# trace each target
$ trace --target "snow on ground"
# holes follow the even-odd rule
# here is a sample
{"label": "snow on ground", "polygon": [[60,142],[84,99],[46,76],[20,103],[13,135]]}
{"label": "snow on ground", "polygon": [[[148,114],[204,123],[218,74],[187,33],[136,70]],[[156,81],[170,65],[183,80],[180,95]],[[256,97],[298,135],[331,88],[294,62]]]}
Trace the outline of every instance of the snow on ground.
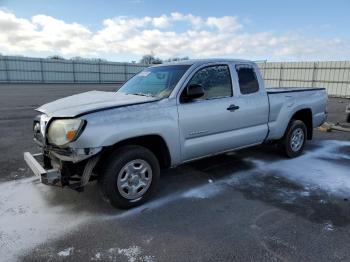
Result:
{"label": "snow on ground", "polygon": [[105,250],[101,250],[94,254],[95,255],[89,259],[92,261],[124,261],[133,262],[139,261],[140,262],[154,262],[155,260],[154,256],[145,254],[145,252],[143,248],[139,246],[133,245],[126,248],[123,248],[113,247]]}
{"label": "snow on ground", "polygon": [[[42,243],[47,240],[54,239],[67,232],[88,219],[88,215],[82,213],[78,215],[68,210],[63,206],[50,205],[45,199],[50,192],[50,188],[39,183],[36,178],[28,178],[2,183],[0,185],[0,253],[1,261],[14,261],[19,253],[34,247],[38,244]],[[67,250],[57,255],[65,255]],[[70,254],[73,248],[70,248],[68,253]]]}
{"label": "snow on ground", "polygon": [[59,257],[60,256],[65,257],[72,255],[74,251],[74,247],[70,247],[68,248],[67,248],[57,253]]}
{"label": "snow on ground", "polygon": [[[348,197],[350,190],[350,158],[349,154],[350,142],[332,141],[313,142],[315,146],[299,157],[294,159],[283,159],[272,161],[254,158],[244,159],[255,164],[252,169],[236,172],[230,176],[215,181],[215,170],[212,175],[213,179],[202,185],[180,192],[171,193],[164,197],[156,199],[139,207],[126,211],[118,212],[114,215],[109,215],[82,211],[76,212],[75,208],[80,203],[61,204],[54,204],[47,200],[54,189],[41,184],[35,178],[21,179],[0,184],[0,253],[1,261],[14,261],[17,255],[44,242],[56,239],[63,235],[92,218],[97,219],[116,219],[140,214],[146,209],[150,210],[158,208],[179,199],[196,198],[203,201],[227,190],[229,185],[235,188],[239,188],[240,184],[245,183],[250,180],[257,190],[260,186],[258,178],[262,176],[274,176],[278,178],[285,178],[301,186],[303,190],[297,192],[306,198],[314,187],[336,196]],[[136,257],[141,258],[145,261],[152,260],[152,256],[141,256],[142,247],[122,249],[115,247],[112,253],[126,256],[130,262]],[[278,193],[287,201],[292,201],[295,196],[295,192],[286,190]],[[69,256],[73,254],[74,247],[65,247],[67,248],[58,252],[57,256]],[[332,225],[326,225],[324,230],[332,230]],[[97,253],[94,259],[99,260],[101,253]],[[68,192],[63,190],[62,195]],[[347,150],[340,150],[347,147]]]}
{"label": "snow on ground", "polygon": [[132,246],[124,249],[118,248],[118,254],[123,255],[128,258],[128,262],[142,261],[149,262],[153,261],[153,256],[144,256],[142,255],[143,251],[140,247],[136,246]]}
{"label": "snow on ground", "polygon": [[127,248],[111,248],[106,251],[101,251],[95,254],[96,255],[90,259],[93,261],[119,261],[121,257],[125,257],[126,258],[128,262],[134,262],[138,261],[145,262],[153,262],[154,260],[154,256],[144,254],[144,250],[141,247],[134,245]]}
{"label": "snow on ground", "polygon": [[[272,174],[276,177],[280,177],[288,179],[305,188],[306,190],[299,193],[307,197],[309,193],[308,189],[317,188],[337,197],[349,197],[350,193],[350,155],[340,150],[342,148],[349,147],[350,152],[350,142],[330,140],[331,141],[321,141],[314,143],[317,147],[308,151],[298,158],[277,160],[273,161],[257,159],[253,157],[249,159],[244,159],[253,163],[255,167],[251,169],[239,172],[235,172],[232,176],[190,190],[182,195],[183,197],[202,198],[207,198],[212,197],[216,194],[222,192],[227,184],[231,185],[234,187],[249,180],[253,181],[255,178]],[[287,198],[289,192],[284,192]],[[255,186],[259,186],[257,183]]]}
{"label": "snow on ground", "polygon": [[292,159],[286,159],[272,162],[266,161],[253,161],[256,165],[258,170],[263,173],[272,172],[277,175],[288,179],[304,186],[304,188],[315,187],[319,188],[333,195],[340,197],[345,197],[349,196],[350,188],[350,155],[340,150],[343,147],[350,147],[350,142],[344,141],[323,141],[318,143],[320,147],[313,150],[309,151],[300,157]]}
{"label": "snow on ground", "polygon": [[214,182],[208,182],[211,183],[201,187],[196,187],[185,192],[181,195],[182,197],[187,198],[196,198],[203,199],[210,198],[221,192],[223,188],[219,185],[214,183],[215,184],[210,184]]}

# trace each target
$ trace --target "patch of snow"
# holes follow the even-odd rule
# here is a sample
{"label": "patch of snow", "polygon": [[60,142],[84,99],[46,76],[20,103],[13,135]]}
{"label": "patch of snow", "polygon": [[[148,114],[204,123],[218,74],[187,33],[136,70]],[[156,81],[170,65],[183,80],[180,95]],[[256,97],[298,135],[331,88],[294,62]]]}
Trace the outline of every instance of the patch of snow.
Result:
{"label": "patch of snow", "polygon": [[[224,184],[239,185],[242,179],[246,180],[255,176],[259,176],[270,173],[277,177],[283,177],[300,185],[305,189],[298,194],[303,197],[309,197],[311,189],[321,189],[329,193],[339,197],[348,197],[350,190],[350,166],[346,164],[349,158],[347,154],[342,153],[338,150],[342,147],[350,146],[350,142],[346,141],[331,141],[324,141],[314,142],[318,147],[306,152],[301,156],[296,158],[273,161],[257,159],[253,157],[245,160],[251,161],[256,167],[252,169],[240,172],[236,172],[230,177],[215,182],[191,189],[183,193],[181,197],[209,198],[214,196],[225,189]],[[280,192],[281,197],[283,195],[291,201],[296,197],[295,192]]]}
{"label": "patch of snow", "polygon": [[326,223],[324,227],[324,230],[329,231],[334,231],[334,227],[332,223]]}
{"label": "patch of snow", "polygon": [[169,194],[170,195],[158,199],[152,200],[138,207],[124,211],[115,215],[105,215],[104,218],[107,219],[117,219],[129,217],[134,215],[138,215],[142,213],[143,211],[148,210],[152,210],[156,209],[176,200],[177,199],[179,199],[179,195],[182,193],[176,192],[175,193]]}
{"label": "patch of snow", "polygon": [[[350,189],[350,172],[349,166],[345,164],[347,155],[338,152],[341,146],[350,146],[350,142],[344,141],[324,141],[320,142],[319,141],[320,147],[305,153],[300,157],[272,162],[267,161],[262,163],[260,161],[256,168],[265,173],[273,172],[292,181],[296,182],[307,187],[315,187],[326,191],[331,194],[338,196],[348,196]],[[344,164],[331,160],[340,160],[343,158]]]}
{"label": "patch of snow", "polygon": [[223,190],[223,188],[218,185],[211,183],[210,184],[206,184],[202,186],[191,189],[183,193],[181,196],[185,198],[196,198],[203,199],[210,198],[213,196],[214,196]]}
{"label": "patch of snow", "polygon": [[135,245],[127,248],[110,248],[108,251],[109,255],[109,259],[114,261],[118,261],[120,260],[116,257],[119,255],[120,256],[121,255],[126,257],[128,262],[134,262],[138,261],[147,262],[153,262],[154,260],[154,256],[148,255],[143,255],[143,251],[141,247]]}
{"label": "patch of snow", "polygon": [[47,200],[56,188],[49,187],[39,183],[36,177],[29,178],[0,183],[0,253],[1,261],[16,261],[21,254],[50,239],[59,237],[88,219],[89,215],[82,213],[78,215],[74,212],[70,211],[63,205],[54,205]]}
{"label": "patch of snow", "polygon": [[128,260],[128,262],[135,262],[138,257],[142,254],[142,251],[140,247],[136,246],[131,246],[131,247],[124,249],[122,249],[118,248],[118,254],[120,254],[126,256]]}
{"label": "patch of snow", "polygon": [[93,261],[97,261],[101,260],[101,254],[102,253],[98,252],[94,255],[95,256],[90,259]]}
{"label": "patch of snow", "polygon": [[309,197],[310,196],[310,192],[308,191],[303,191],[299,193],[301,194],[300,195],[303,197]]}
{"label": "patch of snow", "polygon": [[147,255],[142,257],[141,256],[140,261],[147,262],[154,262],[154,256],[151,256]]}
{"label": "patch of snow", "polygon": [[74,251],[74,247],[71,247],[67,248],[57,253],[59,257],[60,256],[66,257],[72,255]]}

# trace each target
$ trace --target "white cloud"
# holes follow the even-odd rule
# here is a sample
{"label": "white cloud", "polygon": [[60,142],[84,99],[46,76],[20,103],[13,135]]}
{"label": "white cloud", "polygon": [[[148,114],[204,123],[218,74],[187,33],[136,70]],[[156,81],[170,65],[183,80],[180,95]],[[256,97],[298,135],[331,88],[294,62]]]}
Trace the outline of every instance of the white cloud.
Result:
{"label": "white cloud", "polygon": [[207,20],[207,24],[212,27],[216,27],[219,31],[226,32],[236,31],[237,30],[242,28],[242,25],[239,23],[238,22],[236,17],[226,16],[220,18],[214,17],[209,17]]}
{"label": "white cloud", "polygon": [[189,22],[192,26],[196,28],[201,28],[199,27],[203,26],[204,22],[203,18],[199,17],[200,16],[195,16],[191,14],[184,15],[184,14],[176,12],[172,12],[174,13],[171,13],[171,18],[175,21],[185,22],[183,21]]}
{"label": "white cloud", "polygon": [[155,27],[164,28],[169,27],[170,23],[169,18],[167,16],[163,15],[162,16],[153,18],[152,22]]}
{"label": "white cloud", "polygon": [[101,57],[113,59],[120,57],[128,57],[132,59],[151,52],[163,58],[179,56],[187,56],[195,58],[202,57],[236,57],[252,59],[302,59],[306,60],[317,59],[341,59],[350,58],[350,43],[349,39],[333,38],[315,38],[297,33],[278,34],[271,32],[262,32],[248,33],[238,18],[233,16],[213,17],[203,17],[175,12],[157,17],[117,17],[105,19],[102,23],[101,28],[96,31],[92,31],[86,26],[76,23],[70,23],[45,15],[37,15],[29,19],[21,18],[6,10],[0,10],[0,52],[4,54],[22,54],[39,56],[45,54],[58,54],[68,57],[74,56]]}

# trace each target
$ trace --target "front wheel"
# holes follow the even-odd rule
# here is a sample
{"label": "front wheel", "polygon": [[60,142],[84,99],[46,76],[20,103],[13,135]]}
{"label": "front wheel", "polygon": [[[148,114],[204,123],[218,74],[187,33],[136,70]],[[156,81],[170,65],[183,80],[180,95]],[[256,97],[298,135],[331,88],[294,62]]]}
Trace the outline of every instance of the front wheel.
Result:
{"label": "front wheel", "polygon": [[307,136],[307,129],[303,121],[297,120],[293,120],[288,126],[287,130],[284,137],[281,142],[282,147],[286,155],[291,158],[299,156],[302,152],[304,148]]}
{"label": "front wheel", "polygon": [[109,200],[112,205],[119,208],[129,208],[137,206],[145,202],[151,197],[155,190],[159,180],[160,172],[159,164],[157,159],[151,151],[146,148],[139,146],[125,146],[112,153],[107,161],[103,174],[101,174],[100,184],[102,192]]}

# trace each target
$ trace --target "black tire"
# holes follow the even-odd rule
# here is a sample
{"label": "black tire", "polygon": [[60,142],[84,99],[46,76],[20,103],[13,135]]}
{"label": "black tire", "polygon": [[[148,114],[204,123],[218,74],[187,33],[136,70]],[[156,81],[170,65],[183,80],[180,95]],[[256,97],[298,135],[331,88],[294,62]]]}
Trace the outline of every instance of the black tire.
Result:
{"label": "black tire", "polygon": [[[307,137],[307,130],[306,126],[303,121],[297,120],[292,120],[289,124],[282,140],[281,141],[281,145],[284,152],[289,158],[293,158],[301,155],[303,151]],[[292,148],[292,142],[293,132],[297,130],[297,129],[303,133],[303,139],[302,143],[300,143],[299,142],[300,146]]]}
{"label": "black tire", "polygon": [[[160,173],[160,169],[158,161],[154,154],[146,148],[141,146],[132,145],[128,145],[118,149],[112,152],[105,163],[105,166],[100,176],[99,182],[101,190],[103,194],[110,202],[114,207],[125,209],[131,208],[140,205],[149,199],[155,192],[159,181]],[[149,186],[147,190],[144,194],[136,199],[127,199],[119,192],[117,184],[118,177],[119,173],[122,169],[126,165],[131,161],[135,160],[140,159],[147,162],[151,168],[152,174],[152,178]]]}

